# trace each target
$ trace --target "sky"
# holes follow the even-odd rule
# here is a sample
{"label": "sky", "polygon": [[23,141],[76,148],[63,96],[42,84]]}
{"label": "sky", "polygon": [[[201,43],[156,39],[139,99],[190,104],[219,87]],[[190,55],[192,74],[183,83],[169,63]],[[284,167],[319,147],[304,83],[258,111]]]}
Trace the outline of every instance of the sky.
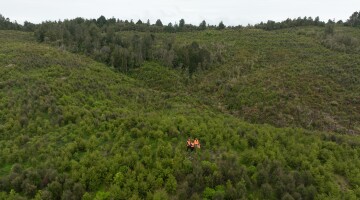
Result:
{"label": "sky", "polygon": [[176,23],[183,18],[185,22],[198,25],[203,19],[209,24],[217,25],[221,20],[226,25],[241,25],[254,24],[269,20],[280,21],[290,18],[305,17],[303,16],[314,17],[319,16],[321,21],[326,21],[329,19],[341,20],[345,21],[354,12],[360,10],[360,0],[222,0],[218,1],[208,0],[60,0],[0,0],[0,14],[20,23],[27,21],[35,23],[40,23],[47,20],[56,20],[71,19],[76,17],[91,18],[97,18],[102,15],[108,18],[114,17],[119,19],[138,20],[147,21],[148,18],[152,24],[158,19],[162,20],[163,24]]}

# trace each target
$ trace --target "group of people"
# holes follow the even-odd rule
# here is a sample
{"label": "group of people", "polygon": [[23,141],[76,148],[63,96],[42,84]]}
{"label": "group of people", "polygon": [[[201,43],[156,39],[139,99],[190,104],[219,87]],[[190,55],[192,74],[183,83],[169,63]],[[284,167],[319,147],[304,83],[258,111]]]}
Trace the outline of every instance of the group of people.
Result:
{"label": "group of people", "polygon": [[187,144],[187,150],[191,150],[192,151],[196,148],[200,148],[200,143],[198,139],[196,137],[194,141],[191,141],[190,137],[189,139],[188,137]]}

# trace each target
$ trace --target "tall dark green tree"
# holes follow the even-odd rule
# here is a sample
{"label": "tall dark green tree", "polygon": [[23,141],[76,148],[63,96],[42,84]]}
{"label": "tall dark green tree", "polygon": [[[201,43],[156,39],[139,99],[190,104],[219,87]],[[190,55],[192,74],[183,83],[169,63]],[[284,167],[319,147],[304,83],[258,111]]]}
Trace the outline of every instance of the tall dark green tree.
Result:
{"label": "tall dark green tree", "polygon": [[205,20],[204,20],[200,23],[199,28],[201,30],[205,30],[206,29],[206,25],[207,25]]}
{"label": "tall dark green tree", "polygon": [[194,73],[197,69],[200,63],[201,63],[200,50],[199,44],[197,42],[193,42],[188,48],[189,56],[189,71],[190,75]]}
{"label": "tall dark green tree", "polygon": [[140,19],[135,23],[138,25],[144,24],[143,23]]}
{"label": "tall dark green tree", "polygon": [[107,22],[106,18],[104,16],[100,16],[96,21],[96,22],[99,27],[103,27]]}
{"label": "tall dark green tree", "polygon": [[315,25],[318,25],[320,23],[320,19],[319,16],[317,16],[314,21]]}
{"label": "tall dark green tree", "polygon": [[221,21],[218,26],[219,31],[220,30],[225,29],[226,26],[224,25],[223,21]]}
{"label": "tall dark green tree", "polygon": [[182,29],[184,28],[185,24],[185,20],[183,19],[182,18],[179,22],[179,28]]}
{"label": "tall dark green tree", "polygon": [[360,26],[360,12],[354,12],[349,18],[346,23],[347,25],[355,27],[356,26]]}
{"label": "tall dark green tree", "polygon": [[163,24],[162,21],[159,19],[158,19],[155,24],[157,26],[161,26],[162,28]]}
{"label": "tall dark green tree", "polygon": [[0,30],[7,30],[5,29],[12,30],[16,30],[20,28],[20,27],[16,22],[14,23],[11,22],[9,18],[6,18],[0,14]]}
{"label": "tall dark green tree", "polygon": [[164,31],[165,29],[166,32],[170,32],[170,33],[175,31],[174,27],[171,22],[165,27]]}
{"label": "tall dark green tree", "polygon": [[25,31],[34,31],[36,27],[36,25],[30,22],[26,21],[25,20],[24,25],[23,27]]}

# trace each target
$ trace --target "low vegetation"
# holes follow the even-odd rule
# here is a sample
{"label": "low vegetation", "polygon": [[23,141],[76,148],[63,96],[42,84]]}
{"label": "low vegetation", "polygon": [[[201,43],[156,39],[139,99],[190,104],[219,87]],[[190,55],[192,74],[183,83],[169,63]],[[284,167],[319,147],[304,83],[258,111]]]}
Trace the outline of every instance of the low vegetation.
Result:
{"label": "low vegetation", "polygon": [[[106,42],[108,32],[96,22],[83,22],[84,31],[90,34],[92,28],[98,30],[99,39],[84,34],[89,39],[76,39],[76,34],[71,33],[67,39],[57,36],[50,38],[52,27],[63,27],[67,22],[54,25],[48,22],[37,26],[36,33],[6,30],[0,32],[0,133],[0,199],[227,199],[360,199],[360,193],[360,124],[359,80],[360,74],[360,58],[357,53],[357,44],[360,34],[357,28],[340,25],[312,26],[285,28],[269,31],[250,28],[238,30],[229,29],[171,33],[165,32],[140,32],[114,31],[110,40]],[[186,150],[186,141],[188,137],[200,139],[201,149],[191,152]],[[126,50],[131,55],[127,61],[138,64],[123,65],[122,54]],[[98,54],[105,46],[109,47],[108,57]],[[39,40],[39,30],[45,30],[43,40]],[[349,46],[346,39],[337,39],[342,36],[352,38]],[[140,48],[148,43],[146,38],[153,42],[150,47]],[[99,44],[86,49],[88,40],[90,45]],[[121,38],[119,44],[114,43],[117,37]],[[172,50],[174,56],[167,57]]]}

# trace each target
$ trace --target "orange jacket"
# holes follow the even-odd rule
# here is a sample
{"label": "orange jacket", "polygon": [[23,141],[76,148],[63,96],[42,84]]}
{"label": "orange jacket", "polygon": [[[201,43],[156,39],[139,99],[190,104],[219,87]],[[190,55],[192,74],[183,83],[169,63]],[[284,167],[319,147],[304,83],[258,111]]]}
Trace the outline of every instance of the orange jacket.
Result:
{"label": "orange jacket", "polygon": [[199,141],[198,140],[194,140],[194,145],[199,145]]}

